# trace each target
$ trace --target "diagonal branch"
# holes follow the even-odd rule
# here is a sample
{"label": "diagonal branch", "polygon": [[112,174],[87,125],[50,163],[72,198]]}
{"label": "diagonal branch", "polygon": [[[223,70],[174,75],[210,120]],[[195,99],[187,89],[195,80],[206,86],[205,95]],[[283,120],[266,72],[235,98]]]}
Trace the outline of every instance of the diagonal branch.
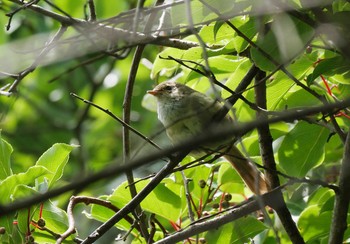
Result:
{"label": "diagonal branch", "polygon": [[103,108],[100,106],[96,104],[77,95],[73,93],[70,94],[70,95],[84,102],[85,103],[90,105],[100,110],[110,116],[117,121],[124,127],[133,132],[144,140],[146,141],[155,147],[155,148],[159,149],[161,148],[150,139],[137,130],[126,123],[121,119],[112,113],[110,110]]}
{"label": "diagonal branch", "polygon": [[191,151],[189,150],[181,153],[170,161],[170,162],[161,169],[146,187],[141,190],[129,203],[122,208],[114,215],[110,219],[104,223],[99,227],[82,242],[84,244],[93,243],[101,237],[111,228],[125,216],[135,209],[146,196],[169,174],[179,162],[181,162],[184,157]]}
{"label": "diagonal branch", "polygon": [[42,59],[56,46],[58,41],[62,36],[67,29],[66,27],[62,25],[52,38],[46,43],[44,47],[31,65],[31,66],[26,69],[18,74],[15,81],[11,85],[8,90],[9,95],[10,95],[15,91],[17,87],[24,77],[35,70],[39,65]]}
{"label": "diagonal branch", "polygon": [[197,234],[214,229],[238,219],[243,217],[253,212],[258,211],[261,207],[261,200],[265,206],[272,205],[278,194],[278,192],[281,190],[277,189],[261,196],[259,200],[252,198],[247,200],[231,209],[232,210],[225,211],[225,213],[214,218],[209,220],[207,219],[213,216],[208,216],[198,220],[197,222],[192,224],[187,228],[171,235],[155,243],[155,244],[159,244],[176,243]]}

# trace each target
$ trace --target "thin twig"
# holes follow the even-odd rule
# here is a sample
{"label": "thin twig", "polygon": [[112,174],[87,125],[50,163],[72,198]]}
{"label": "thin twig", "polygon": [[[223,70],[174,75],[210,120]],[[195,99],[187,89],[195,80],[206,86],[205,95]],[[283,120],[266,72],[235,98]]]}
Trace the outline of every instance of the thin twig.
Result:
{"label": "thin twig", "polygon": [[70,95],[96,108],[102,111],[110,116],[114,119],[118,121],[122,126],[127,128],[133,132],[137,135],[141,137],[141,138],[149,143],[155,147],[155,148],[159,149],[161,148],[147,137],[145,136],[140,132],[124,122],[124,121],[115,115],[110,111],[107,109],[103,108],[100,106],[73,93],[70,93]]}
{"label": "thin twig", "polygon": [[11,27],[11,24],[13,16],[20,11],[27,8],[28,7],[32,5],[34,5],[40,1],[38,0],[32,0],[32,1],[25,3],[21,6],[13,11],[5,15],[8,17],[9,17],[8,24],[7,23],[6,28],[7,32]]}
{"label": "thin twig", "polygon": [[90,12],[90,16],[89,21],[93,21],[92,22],[96,21],[96,11],[95,7],[94,0],[88,0],[88,4]]}
{"label": "thin twig", "polygon": [[63,76],[68,74],[74,71],[79,68],[95,62],[102,58],[106,57],[106,54],[102,53],[104,54],[99,54],[96,56],[80,62],[78,64],[71,67],[65,70],[61,73],[55,76],[48,81],[48,83],[54,82],[55,81],[59,79]]}
{"label": "thin twig", "polygon": [[25,76],[34,71],[41,61],[49,52],[52,49],[56,46],[57,42],[62,36],[66,30],[66,26],[62,25],[56,33],[52,38],[45,46],[39,54],[31,65],[30,67],[19,73],[16,79],[9,88],[8,93],[13,93],[16,89],[19,84]]}
{"label": "thin twig", "polygon": [[183,171],[181,171],[180,170],[183,181],[185,193],[187,205],[188,211],[188,216],[191,222],[195,221],[194,220],[194,214],[192,209],[191,198],[191,194],[188,186],[189,184],[189,179],[188,179]]}

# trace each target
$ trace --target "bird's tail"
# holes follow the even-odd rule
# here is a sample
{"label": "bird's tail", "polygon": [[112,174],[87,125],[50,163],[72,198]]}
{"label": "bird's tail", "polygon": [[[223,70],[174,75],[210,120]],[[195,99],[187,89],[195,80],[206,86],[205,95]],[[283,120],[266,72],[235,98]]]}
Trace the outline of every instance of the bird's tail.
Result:
{"label": "bird's tail", "polygon": [[228,151],[226,149],[224,156],[233,166],[239,174],[243,180],[252,192],[256,194],[263,194],[269,191],[270,185],[264,174],[257,169],[255,165],[248,161],[248,160],[235,146],[231,146]]}

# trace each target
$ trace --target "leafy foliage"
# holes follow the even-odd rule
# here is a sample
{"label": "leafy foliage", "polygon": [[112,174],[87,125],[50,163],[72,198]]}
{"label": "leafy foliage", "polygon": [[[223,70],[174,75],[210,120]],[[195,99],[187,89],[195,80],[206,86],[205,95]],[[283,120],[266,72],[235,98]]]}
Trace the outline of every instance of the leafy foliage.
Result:
{"label": "leafy foliage", "polygon": [[[0,182],[1,204],[8,204],[16,200],[46,192],[52,188],[62,176],[62,172],[68,160],[69,155],[74,147],[66,144],[58,143],[50,148],[40,157],[38,161],[25,172],[18,173],[9,175]],[[64,232],[68,225],[68,220],[65,212],[48,201],[46,204],[42,203],[40,207],[33,207],[19,211],[16,216],[10,215],[1,218],[1,223],[6,229],[6,233],[1,236],[4,243],[20,243],[24,242],[23,238],[25,237],[27,241],[31,237],[44,241],[52,240],[52,236],[48,235],[44,238],[42,231],[35,231],[36,227],[40,229],[35,221],[44,218],[48,220],[45,226],[56,233]],[[2,145],[4,145],[8,148],[1,150],[6,155],[10,155],[12,151],[12,147],[4,140],[0,137]],[[5,163],[5,165],[10,165],[9,158]]]}
{"label": "leafy foliage", "polygon": [[[170,79],[185,84],[222,102],[232,97],[253,66],[263,75],[243,89],[230,111],[238,127],[253,122],[258,128],[261,113],[271,120],[290,112],[291,117],[269,124],[274,158],[277,171],[266,168],[263,139],[255,129],[237,135],[237,146],[248,158],[269,173],[278,175],[284,200],[295,222],[296,230],[306,243],[326,243],[331,238],[335,215],[334,203],[338,201],[341,162],[346,162],[345,138],[349,127],[349,110],[340,105],[334,109],[299,117],[297,112],[348,100],[350,88],[349,75],[349,28],[347,24],[350,7],[349,1],[286,1],[267,7],[260,1],[193,0],[189,3],[166,1],[163,5],[155,6],[155,1],[145,1],[143,10],[129,11],[144,1],[36,1],[25,3],[18,1],[6,0],[0,2],[0,22],[9,29],[0,31],[0,111],[1,136],[0,141],[0,241],[4,243],[27,243],[80,242],[96,229],[95,225],[111,223],[119,233],[128,234],[132,243],[158,242],[204,223],[204,218],[218,219],[230,211],[242,211],[241,207],[247,205],[252,194],[229,163],[213,154],[199,161],[190,156],[183,158],[177,169],[170,171],[157,184],[153,184],[155,177],[143,178],[163,168],[165,155],[145,141],[149,137],[162,148],[169,148],[169,143],[156,118],[156,103],[146,91],[153,85]],[[232,222],[202,230],[186,237],[188,242],[196,239],[210,243],[287,243],[294,242],[285,222],[280,225],[277,208],[274,212],[263,209],[264,219],[258,219],[260,212],[252,211]],[[83,179],[92,179],[89,185],[78,185],[75,190],[51,199],[4,214],[2,209],[14,206],[21,200],[44,194],[60,187],[73,184]],[[124,120],[140,134],[128,133],[121,123],[106,115],[111,113]],[[134,171],[134,182],[130,181],[131,163],[141,158],[146,166]],[[134,199],[133,186],[138,193],[153,187],[136,205],[132,205]],[[256,97],[266,92],[266,108],[257,106]],[[77,203],[86,203],[82,214],[71,215]],[[137,45],[139,51],[143,49],[141,62],[137,63],[137,50],[134,58],[130,54]],[[111,174],[116,175],[123,171],[129,173],[127,182],[122,176],[110,181]],[[110,221],[124,209],[128,210],[119,222]],[[116,233],[103,234],[104,241],[109,242],[115,238]],[[72,97],[71,93],[89,100],[89,105]],[[350,233],[347,228],[341,240],[350,239]],[[158,159],[155,165],[148,161],[151,155]],[[81,198],[68,199],[73,195],[85,195]],[[74,228],[69,230],[72,219],[76,220]],[[107,171],[108,181],[100,180]],[[264,207],[263,200],[257,197],[260,207]],[[347,209],[342,214],[349,220],[349,214]],[[258,88],[262,83],[265,87],[263,92]],[[121,170],[116,174],[113,167]],[[136,82],[131,87],[133,76]],[[149,234],[144,233],[143,224]]]}

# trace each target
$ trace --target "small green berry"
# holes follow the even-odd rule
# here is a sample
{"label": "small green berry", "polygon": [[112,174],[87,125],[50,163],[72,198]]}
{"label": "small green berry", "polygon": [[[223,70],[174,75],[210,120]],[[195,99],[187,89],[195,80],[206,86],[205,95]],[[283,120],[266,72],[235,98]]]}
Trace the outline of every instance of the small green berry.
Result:
{"label": "small green berry", "polygon": [[230,203],[226,201],[225,201],[221,203],[222,208],[226,209],[227,208],[230,206]]}
{"label": "small green berry", "polygon": [[224,200],[228,202],[232,199],[232,195],[230,193],[226,193],[224,197]]}
{"label": "small green berry", "polygon": [[204,180],[200,180],[199,183],[200,188],[204,188],[206,185],[206,181]]}
{"label": "small green berry", "polygon": [[213,205],[212,203],[212,208],[214,209],[218,209],[219,208],[219,204],[218,203],[214,203]]}
{"label": "small green berry", "polygon": [[39,227],[44,227],[45,225],[46,224],[44,219],[42,218],[40,218],[37,223]]}

